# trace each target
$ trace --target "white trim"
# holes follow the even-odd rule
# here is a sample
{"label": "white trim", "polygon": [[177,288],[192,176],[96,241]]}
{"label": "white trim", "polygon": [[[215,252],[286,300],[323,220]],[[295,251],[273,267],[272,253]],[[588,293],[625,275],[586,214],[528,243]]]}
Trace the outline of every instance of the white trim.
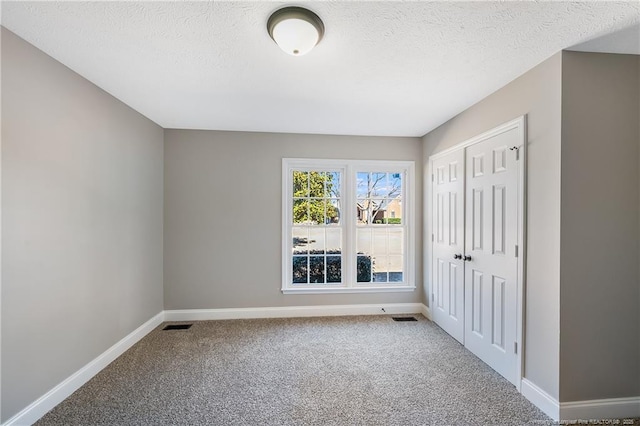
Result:
{"label": "white trim", "polygon": [[431,313],[429,307],[424,304],[422,304],[422,310],[421,312],[424,317],[431,321],[432,321],[432,318]]}
{"label": "white trim", "polygon": [[93,360],[25,408],[11,418],[2,425],[7,426],[30,425],[34,423],[70,395],[78,389],[113,361],[145,336],[163,322],[164,318],[164,311],[159,313],[122,339]]}
{"label": "white trim", "polygon": [[431,204],[432,200],[429,200],[429,194],[433,194],[433,185],[431,177],[433,171],[430,157],[423,166],[423,244],[423,287],[425,294],[424,305],[429,314],[428,320],[433,321],[430,310],[430,307],[434,300],[433,291],[431,283],[432,263],[433,241],[434,231],[432,227],[432,211]]}
{"label": "white trim", "polygon": [[576,420],[588,420],[592,419],[596,420],[609,419],[632,418],[640,417],[640,396],[636,397],[618,398],[581,401],[559,403],[556,399],[525,378],[522,381],[521,394],[555,421]]}
{"label": "white trim", "polygon": [[[2,340],[1,332],[2,328],[2,271],[2,252],[1,248],[2,244],[0,244],[0,343]],[[2,230],[1,226],[2,220],[2,192],[0,189],[0,241],[2,241]],[[2,172],[2,139],[0,136],[0,188],[2,188],[1,180]],[[0,385],[0,422],[2,418],[2,386]],[[0,383],[2,383],[2,368],[0,366]],[[0,365],[2,365],[2,358],[1,354],[2,352],[0,349]],[[2,37],[1,38],[2,31],[0,31],[0,46]],[[2,67],[0,65],[0,82],[1,80],[1,71]],[[0,106],[0,117],[2,117],[1,110]],[[1,98],[1,86],[0,88],[0,100]],[[0,18],[1,16],[1,9],[0,11]],[[1,64],[1,58],[0,61]]]}
{"label": "white trim", "polygon": [[536,385],[525,378],[521,379],[521,391],[522,395],[555,421],[559,421],[560,407],[558,401]]}
{"label": "white trim", "polygon": [[453,146],[430,156],[429,159],[430,161],[449,154],[458,150],[480,142],[519,127],[522,129],[526,120],[526,115],[522,115],[483,133],[473,137]]}
{"label": "white trim", "polygon": [[528,150],[527,127],[527,116],[524,115],[509,123],[515,123],[518,129],[520,145],[518,151],[519,158],[518,173],[518,227],[517,242],[518,246],[517,271],[517,305],[516,310],[517,314],[516,335],[516,340],[519,350],[516,362],[517,380],[516,387],[521,392],[522,378],[524,374],[525,350],[525,335],[524,331],[525,325],[526,294],[525,290],[526,286],[526,267],[527,245],[527,180],[528,172],[527,167]]}
{"label": "white trim", "polygon": [[379,304],[335,305],[305,306],[270,307],[244,308],[197,309],[179,310],[171,310],[165,311],[165,321],[188,321],[242,319],[274,318],[312,317],[335,316],[371,315],[398,314],[416,314],[423,313],[423,303],[381,303]]}
{"label": "white trim", "polygon": [[414,286],[391,286],[369,287],[356,286],[352,287],[332,287],[328,286],[325,288],[291,288],[283,289],[281,293],[288,294],[309,294],[338,293],[372,293],[395,292],[408,292],[413,291],[417,288]]}
{"label": "white trim", "polygon": [[632,418],[640,417],[640,397],[636,397],[605,399],[571,402],[564,402],[560,403],[560,419],[563,420],[598,419],[596,420],[609,419]]}

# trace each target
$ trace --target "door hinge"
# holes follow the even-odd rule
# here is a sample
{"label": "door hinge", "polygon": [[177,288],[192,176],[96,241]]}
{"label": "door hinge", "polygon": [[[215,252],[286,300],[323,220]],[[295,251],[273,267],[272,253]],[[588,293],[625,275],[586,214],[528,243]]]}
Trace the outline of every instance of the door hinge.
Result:
{"label": "door hinge", "polygon": [[514,341],[514,353],[517,354],[518,352],[518,347],[517,342]]}
{"label": "door hinge", "polygon": [[434,235],[432,232],[432,243],[434,240]]}
{"label": "door hinge", "polygon": [[434,178],[434,174],[432,174],[432,181],[433,183],[435,179]]}
{"label": "door hinge", "polygon": [[432,294],[432,302],[433,302],[435,298],[435,294],[433,292]]}
{"label": "door hinge", "polygon": [[517,245],[515,245],[515,257],[519,257],[519,246]]}

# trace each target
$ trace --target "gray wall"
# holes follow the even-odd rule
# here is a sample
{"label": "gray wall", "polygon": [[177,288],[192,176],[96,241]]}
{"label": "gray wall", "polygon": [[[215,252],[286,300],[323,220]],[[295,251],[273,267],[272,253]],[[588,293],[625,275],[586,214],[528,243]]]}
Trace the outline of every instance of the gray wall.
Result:
{"label": "gray wall", "polygon": [[424,137],[424,168],[428,168],[428,156],[459,143],[521,115],[528,114],[528,220],[526,297],[525,328],[525,377],[555,398],[559,396],[559,321],[560,253],[560,169],[561,107],[561,53],[552,57],[480,102],[431,132]]}
{"label": "gray wall", "polygon": [[[419,138],[383,138],[179,130],[165,130],[165,309],[302,306],[307,305],[418,302],[422,300],[421,260],[422,232],[420,221],[416,221],[416,291],[403,293],[288,295],[281,294],[281,233],[282,201],[281,162],[283,157],[357,159],[416,160],[416,177],[421,176],[421,142]],[[422,186],[419,180],[416,184],[417,206],[416,217],[421,218]]]}
{"label": "gray wall", "polygon": [[162,267],[163,245],[163,129],[8,31],[2,29],[2,288],[2,421],[6,420],[51,389],[163,309]]}
{"label": "gray wall", "polygon": [[639,141],[639,73],[637,56],[595,53],[563,52],[562,93],[561,259],[560,318],[561,335],[560,354],[560,402],[635,396],[640,395],[640,308],[640,290],[638,269],[639,247]]}

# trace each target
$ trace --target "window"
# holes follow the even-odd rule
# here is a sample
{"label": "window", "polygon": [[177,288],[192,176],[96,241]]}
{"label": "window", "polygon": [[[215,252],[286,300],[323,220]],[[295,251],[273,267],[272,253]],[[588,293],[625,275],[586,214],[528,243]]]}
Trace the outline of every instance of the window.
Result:
{"label": "window", "polygon": [[342,225],[340,220],[342,171],[324,170],[291,170],[293,196],[292,213],[292,284],[315,284],[338,283],[342,282]]}
{"label": "window", "polygon": [[363,292],[414,290],[413,231],[413,161],[359,161],[337,160],[283,159],[283,293]]}

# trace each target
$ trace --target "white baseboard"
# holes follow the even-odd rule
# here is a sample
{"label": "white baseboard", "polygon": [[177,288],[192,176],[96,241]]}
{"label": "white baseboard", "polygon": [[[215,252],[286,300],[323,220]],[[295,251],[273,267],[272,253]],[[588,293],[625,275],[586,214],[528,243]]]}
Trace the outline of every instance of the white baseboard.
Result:
{"label": "white baseboard", "polygon": [[421,312],[424,317],[431,321],[432,321],[432,317],[431,315],[430,308],[427,306],[423,304],[422,303],[422,308]]}
{"label": "white baseboard", "polygon": [[631,397],[627,398],[621,398],[568,402],[560,403],[560,420],[566,420],[608,419],[633,418],[640,417],[640,397]]}
{"label": "white baseboard", "polygon": [[640,417],[640,397],[636,397],[567,402],[560,403],[554,398],[534,384],[526,379],[522,379],[521,386],[521,394],[555,421],[586,420],[594,419],[597,420],[610,419],[633,418]]}
{"label": "white baseboard", "polygon": [[313,317],[332,316],[370,315],[399,314],[416,314],[423,313],[423,303],[393,303],[391,304],[374,304],[340,305],[302,306],[278,307],[243,308],[198,309],[178,310],[165,310],[165,321],[187,321],[269,318]]}
{"label": "white baseboard", "polygon": [[401,314],[422,314],[431,321],[430,309],[422,303],[385,303],[378,304],[304,306],[249,308],[170,310],[161,312],[143,324],[72,375],[5,422],[1,426],[16,426],[31,425],[78,389],[113,361],[164,321],[222,320],[228,319],[275,318],[304,317],[337,316]]}
{"label": "white baseboard", "polygon": [[[303,306],[280,307],[173,310],[160,312],[61,383],[7,421],[3,426],[14,426],[31,425],[83,385],[104,368],[164,321],[184,321],[238,319],[336,316],[394,314],[421,314],[431,321],[431,310],[423,303],[394,303],[386,304]],[[527,379],[521,379],[521,394],[555,421],[562,420],[611,419],[640,417],[640,397],[593,400],[561,403]]]}
{"label": "white baseboard", "polygon": [[156,315],[108,349],[103,353],[25,408],[21,411],[9,419],[3,426],[19,426],[30,425],[34,423],[61,402],[69,396],[137,342],[163,322],[165,312],[161,312]]}
{"label": "white baseboard", "polygon": [[521,384],[521,394],[552,419],[557,422],[560,418],[560,406],[557,400],[533,383],[523,377]]}

